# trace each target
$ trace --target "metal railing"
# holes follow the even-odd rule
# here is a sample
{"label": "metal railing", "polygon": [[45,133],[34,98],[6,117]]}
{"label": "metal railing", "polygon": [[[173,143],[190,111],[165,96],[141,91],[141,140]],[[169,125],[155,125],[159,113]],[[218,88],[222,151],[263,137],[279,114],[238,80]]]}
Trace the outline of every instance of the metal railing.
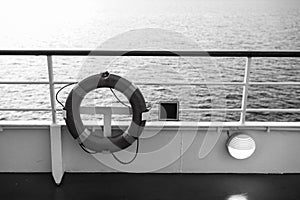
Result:
{"label": "metal railing", "polygon": [[[244,125],[246,120],[246,112],[275,112],[300,113],[300,109],[251,109],[247,108],[248,90],[250,85],[300,85],[300,82],[250,82],[251,61],[253,57],[296,57],[300,58],[300,51],[159,51],[148,51],[144,50],[138,51],[128,51],[124,50],[120,51],[116,50],[98,50],[94,51],[88,50],[0,50],[0,56],[44,56],[47,58],[48,74],[48,81],[38,81],[34,82],[30,81],[0,81],[0,84],[49,84],[49,90],[51,109],[43,108],[0,108],[0,111],[52,111],[52,123],[57,124],[57,110],[55,100],[55,93],[54,84],[67,84],[72,82],[64,81],[54,81],[52,56],[86,56],[90,55],[95,56],[145,56],[143,57],[152,56],[161,56],[172,57],[176,56],[187,57],[246,57],[245,73],[243,82],[209,82],[183,83],[160,83],[156,82],[140,83],[134,83],[140,85],[190,85],[198,86],[203,85],[238,85],[243,86],[242,104],[241,108],[235,109],[196,109],[200,111],[222,111],[241,112],[240,117],[240,125]],[[195,109],[181,109],[184,111],[195,111]]]}

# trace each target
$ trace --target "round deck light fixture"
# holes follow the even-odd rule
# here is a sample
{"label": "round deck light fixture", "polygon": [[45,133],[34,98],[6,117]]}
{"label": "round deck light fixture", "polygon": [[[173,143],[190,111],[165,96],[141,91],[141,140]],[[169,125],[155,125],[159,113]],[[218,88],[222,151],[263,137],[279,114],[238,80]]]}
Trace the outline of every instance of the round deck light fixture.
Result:
{"label": "round deck light fixture", "polygon": [[256,146],[255,142],[253,138],[247,134],[242,132],[238,132],[231,135],[227,142],[227,149],[229,153],[233,158],[241,160],[244,159],[249,158],[254,152],[256,148]]}

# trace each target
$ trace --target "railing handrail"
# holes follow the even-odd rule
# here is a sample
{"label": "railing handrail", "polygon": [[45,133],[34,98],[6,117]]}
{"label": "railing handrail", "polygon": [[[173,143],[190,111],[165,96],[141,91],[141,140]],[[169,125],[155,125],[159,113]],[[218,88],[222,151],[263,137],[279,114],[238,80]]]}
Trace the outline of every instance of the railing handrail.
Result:
{"label": "railing handrail", "polygon": [[300,50],[206,50],[146,50],[0,50],[0,55],[7,56],[42,56],[86,56],[90,55],[97,56],[166,56],[170,57],[175,56],[198,57],[300,57]]}
{"label": "railing handrail", "polygon": [[[283,109],[277,108],[247,108],[246,111],[249,112],[277,112],[296,113],[300,113],[300,109],[294,108],[287,108]],[[229,112],[240,112],[243,110],[240,108],[199,108],[195,109],[180,109],[180,111],[187,112],[208,112],[212,111]],[[52,109],[50,108],[31,108],[27,107],[25,108],[19,107],[21,108],[0,108],[0,111],[52,111]],[[84,107],[86,109],[90,109],[88,110],[102,108],[104,107]],[[111,107],[116,110],[121,109],[123,109],[123,107]],[[63,111],[63,109],[61,108],[57,108],[56,111]],[[154,110],[152,111],[158,112],[158,110]]]}
{"label": "railing handrail", "polygon": [[[223,85],[242,86],[246,84],[244,83],[240,81],[241,82],[193,82],[189,83],[175,82],[167,83],[169,82],[134,82],[135,85],[161,85],[172,86],[176,85],[183,86],[190,86],[209,85]],[[49,82],[47,81],[28,81],[24,80],[22,81],[0,81],[0,85],[20,85],[24,84],[37,85],[42,85],[49,84]],[[250,82],[247,84],[252,85],[300,85],[300,82],[296,82],[286,81],[284,82]],[[66,84],[77,83],[77,81],[54,81],[53,83],[58,85],[61,84]]]}
{"label": "railing handrail", "polygon": [[[200,50],[0,50],[0,56],[46,56],[47,58],[49,81],[35,81],[37,82],[29,81],[0,81],[0,84],[49,84],[50,97],[51,101],[51,109],[47,108],[0,108],[0,111],[52,111],[52,123],[56,124],[56,111],[61,110],[56,108],[54,97],[54,84],[61,84],[70,83],[73,81],[54,81],[53,75],[52,56],[126,56],[160,56],[171,57],[175,56],[190,57],[243,57],[247,59],[246,66],[246,71],[243,82],[208,82],[188,83],[188,85],[238,85],[243,86],[243,96],[242,98],[243,104],[241,108],[223,109],[196,109],[200,111],[211,110],[241,112],[240,125],[245,125],[245,117],[247,112],[299,112],[300,109],[267,109],[265,108],[261,109],[247,108],[247,97],[248,93],[247,88],[251,85],[300,85],[300,82],[249,82],[251,59],[253,57],[300,57],[300,50],[206,50],[208,51]],[[163,85],[160,83],[144,83],[150,85]],[[169,84],[174,85],[175,83],[163,83],[167,85]],[[184,85],[184,83],[177,83],[175,84]],[[138,84],[144,84],[142,83],[135,83]]]}

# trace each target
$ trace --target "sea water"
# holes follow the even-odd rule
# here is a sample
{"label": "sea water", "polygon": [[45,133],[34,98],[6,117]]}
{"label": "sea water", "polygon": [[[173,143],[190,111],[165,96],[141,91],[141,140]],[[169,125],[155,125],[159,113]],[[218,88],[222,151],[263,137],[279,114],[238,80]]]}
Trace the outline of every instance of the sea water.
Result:
{"label": "sea water", "polygon": [[[0,49],[96,49],[111,38],[131,31],[151,29],[164,30],[181,35],[195,44],[199,50],[215,49],[220,50],[300,50],[300,7],[298,1],[246,0],[230,0],[226,1],[218,0],[160,0],[148,1],[144,0],[116,1],[55,1],[46,6],[38,1],[19,2],[19,7],[14,3],[9,3],[1,7]],[[246,58],[197,58],[196,62],[192,64],[186,58],[118,57],[107,67],[99,66],[91,71],[99,73],[108,67],[111,72],[124,76],[134,83],[170,81],[184,83],[210,81],[243,82]],[[157,103],[161,101],[179,100],[181,109],[193,109],[194,111],[180,112],[180,119],[191,121],[210,121],[212,116],[210,112],[201,112],[196,110],[203,108],[241,108],[243,86],[219,86],[215,88],[204,85],[200,86],[187,85],[183,86],[163,85],[138,85],[147,101],[152,103],[154,108],[151,114],[151,120],[157,120]],[[46,58],[42,56],[0,56],[0,81],[48,81],[47,65]],[[247,108],[300,108],[300,86],[287,86],[275,85],[271,86],[250,86]],[[300,81],[300,58],[253,58],[251,65],[250,81],[254,82],[267,81]],[[0,85],[0,97],[1,108],[50,108],[49,85],[26,85]],[[87,62],[87,57],[59,56],[53,58],[54,76],[56,81],[80,81],[82,70]],[[300,115],[295,113],[274,113],[260,112],[247,114],[246,119],[252,121],[300,121]],[[51,112],[20,112],[2,111],[0,115],[0,120],[51,120]],[[109,91],[104,89],[87,97],[83,104],[88,105],[121,106]],[[146,48],[156,48],[155,44],[145,36],[142,40],[143,44],[139,44],[137,39],[130,37],[129,43]],[[230,121],[238,121],[241,113],[235,112],[226,112],[226,117],[222,116],[221,120]],[[220,105],[212,101],[212,97],[221,91],[224,104]],[[72,86],[60,93],[60,98],[63,103]],[[174,37],[174,48],[181,47],[186,50],[179,39]],[[111,46],[117,48],[122,48],[122,44]],[[64,85],[55,85],[56,91]],[[128,118],[119,117],[120,121]],[[217,71],[211,70],[213,65]],[[118,94],[122,100],[127,101]],[[99,65],[103,64],[100,59]],[[173,49],[169,44],[168,48]]]}

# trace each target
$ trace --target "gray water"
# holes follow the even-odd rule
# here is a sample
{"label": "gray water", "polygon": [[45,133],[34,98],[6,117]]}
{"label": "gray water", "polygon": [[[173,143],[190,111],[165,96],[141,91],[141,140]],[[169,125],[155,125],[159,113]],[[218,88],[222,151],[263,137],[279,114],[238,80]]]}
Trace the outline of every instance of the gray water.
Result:
{"label": "gray water", "polygon": [[[280,1],[266,0],[258,1],[236,0],[224,1],[218,0],[208,1],[184,0],[146,1],[113,1],[107,2],[90,0],[83,4],[77,1],[61,4],[57,0],[48,8],[37,1],[16,7],[13,3],[1,7],[0,49],[94,49],[110,38],[131,30],[150,28],[155,29],[162,29],[182,35],[197,44],[197,48],[203,50],[214,49],[225,50],[229,49],[240,50],[300,50],[300,7],[298,1]],[[245,58],[198,58],[192,66],[185,58],[119,58],[109,67],[109,71],[124,76],[133,82],[152,82],[175,81],[179,82],[224,81],[243,81]],[[156,102],[167,100],[180,100],[180,108],[186,109],[209,108],[241,108],[242,86],[230,86],[214,88],[205,86],[139,86],[147,102],[152,102],[157,108]],[[0,56],[0,76],[1,81],[25,80],[30,81],[48,81],[46,57]],[[248,108],[300,108],[300,86],[250,86]],[[1,96],[0,101],[2,108],[50,108],[48,85],[0,85]],[[299,59],[293,58],[255,58],[252,63],[250,81],[300,81]],[[56,81],[79,81],[82,74],[82,67],[88,63],[84,57],[54,57],[54,72]],[[246,119],[252,121],[300,121],[300,115],[295,113],[249,113]],[[0,120],[50,120],[51,116],[49,112],[1,112]],[[119,105],[108,90],[98,92],[87,98],[86,105]],[[180,117],[182,120],[197,121],[211,121],[211,114],[200,112],[183,112]],[[143,44],[139,44],[135,39],[131,37],[132,41],[126,41],[125,48],[130,42],[138,46],[148,48],[163,47],[144,37]],[[166,45],[167,49],[179,48],[190,49],[190,46],[174,37],[169,39],[175,43]],[[227,104],[216,105],[212,103],[212,97],[221,91]],[[225,121],[239,120],[239,113],[227,112]],[[99,66],[92,70],[91,74],[100,72],[107,68]],[[60,99],[64,101],[71,87],[60,94]],[[152,121],[157,119],[157,113],[153,112],[151,116]],[[121,44],[108,47],[119,48],[125,47]],[[216,79],[216,72],[210,66],[214,66],[219,71]],[[57,89],[63,85],[57,85]]]}

